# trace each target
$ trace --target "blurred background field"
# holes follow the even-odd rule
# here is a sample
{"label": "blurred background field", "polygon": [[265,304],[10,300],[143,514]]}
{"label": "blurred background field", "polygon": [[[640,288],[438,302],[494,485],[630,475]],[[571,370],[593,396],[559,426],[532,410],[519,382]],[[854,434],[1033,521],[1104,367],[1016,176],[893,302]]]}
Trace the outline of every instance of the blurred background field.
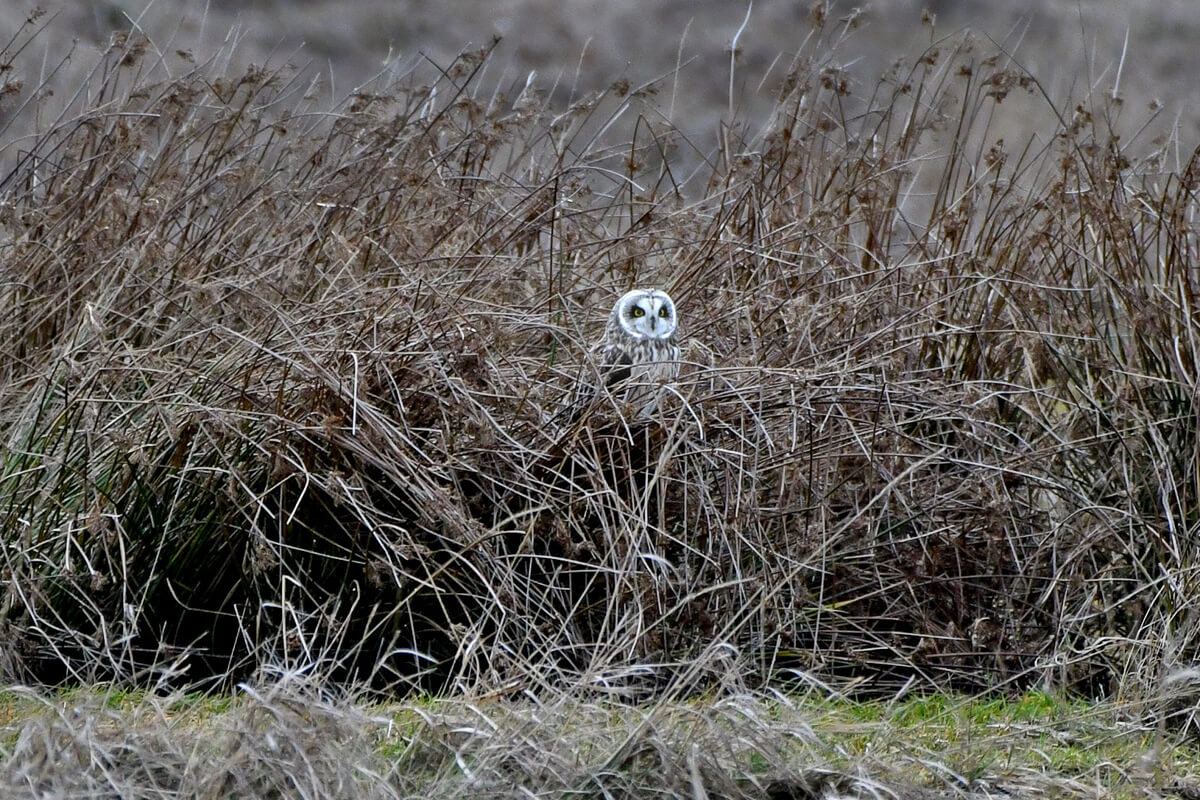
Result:
{"label": "blurred background field", "polygon": [[[536,84],[562,96],[601,88],[621,77],[636,85],[658,78],[687,63],[672,88],[674,125],[689,135],[711,137],[720,120],[730,115],[730,47],[736,36],[738,53],[733,102],[743,113],[760,117],[771,108],[771,89],[787,71],[789,60],[809,36],[810,3],[764,0],[751,4],[673,2],[549,3],[538,0],[477,0],[389,2],[321,0],[187,3],[165,0],[147,4],[101,1],[41,4],[52,15],[30,55],[52,66],[75,42],[80,51],[77,70],[107,46],[112,31],[127,29],[133,19],[163,51],[184,50],[202,56],[238,42],[231,59],[237,65],[290,62],[322,80],[325,91],[340,97],[381,71],[428,58],[444,67],[463,51],[501,37],[482,83],[517,94],[534,71]],[[869,4],[833,4],[831,18],[859,17],[849,48],[839,54],[839,62],[865,83],[873,82],[892,60],[930,44],[930,30],[920,22],[924,9],[936,14],[938,34],[947,35],[967,28],[999,44],[1057,97],[1070,87],[1118,88],[1129,103],[1171,102],[1170,121],[1187,141],[1200,130],[1200,89],[1195,81],[1200,15],[1188,0],[1158,0],[1134,5],[1120,0],[1014,0],[1010,2],[884,0]],[[23,15],[15,8],[0,21],[0,34],[15,32]],[[78,81],[76,72],[68,70],[67,84]]]}
{"label": "blurred background field", "polygon": [[[1032,792],[1190,795],[1200,628],[1195,193],[1199,178],[1189,5],[1164,3],[1132,16],[1119,4],[882,4],[865,14],[842,6],[581,4],[313,4],[63,5],[15,18],[0,63],[0,538],[4,587],[0,609],[3,781],[36,794],[361,796],[578,791],[595,796],[970,796]],[[668,288],[681,309],[686,367],[658,417],[627,421],[615,407],[562,416],[614,297],[635,284]]]}

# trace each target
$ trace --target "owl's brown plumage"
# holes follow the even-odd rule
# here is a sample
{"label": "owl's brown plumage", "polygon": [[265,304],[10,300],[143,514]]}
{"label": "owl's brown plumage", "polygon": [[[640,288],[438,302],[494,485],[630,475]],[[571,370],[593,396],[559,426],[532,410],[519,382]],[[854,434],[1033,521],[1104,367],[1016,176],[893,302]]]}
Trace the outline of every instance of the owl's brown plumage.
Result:
{"label": "owl's brown plumage", "polygon": [[[678,375],[680,352],[676,338],[678,322],[674,303],[666,293],[659,289],[629,291],[617,301],[607,322],[604,337],[595,349],[595,360],[601,380],[619,406],[630,407],[636,416],[648,416],[656,410],[665,383],[672,381]],[[574,406],[578,414],[596,399],[597,392],[591,382],[583,381],[578,389]]]}

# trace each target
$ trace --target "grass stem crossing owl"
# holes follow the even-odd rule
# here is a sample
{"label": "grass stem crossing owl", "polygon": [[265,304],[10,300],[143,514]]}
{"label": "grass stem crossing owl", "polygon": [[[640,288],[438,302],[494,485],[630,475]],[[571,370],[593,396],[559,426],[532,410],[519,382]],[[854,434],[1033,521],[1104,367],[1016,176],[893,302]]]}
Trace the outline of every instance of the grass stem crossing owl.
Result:
{"label": "grass stem crossing owl", "polygon": [[[648,416],[656,410],[665,384],[675,379],[679,371],[680,350],[676,339],[678,324],[675,304],[666,292],[656,289],[635,289],[624,294],[616,303],[607,322],[604,337],[595,349],[595,359],[601,379],[619,405],[630,406],[637,416]],[[595,394],[591,386],[581,386],[578,397],[586,402]]]}

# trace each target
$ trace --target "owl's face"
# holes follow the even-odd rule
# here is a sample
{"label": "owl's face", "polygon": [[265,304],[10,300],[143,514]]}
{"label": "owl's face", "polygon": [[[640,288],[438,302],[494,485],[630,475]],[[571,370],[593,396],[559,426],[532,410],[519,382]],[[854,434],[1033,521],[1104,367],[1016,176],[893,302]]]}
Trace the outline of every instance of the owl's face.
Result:
{"label": "owl's face", "polygon": [[668,339],[674,335],[677,325],[675,306],[670,297],[664,291],[639,289],[628,292],[618,300],[614,308],[613,317],[627,335],[635,339],[646,339],[655,340]]}

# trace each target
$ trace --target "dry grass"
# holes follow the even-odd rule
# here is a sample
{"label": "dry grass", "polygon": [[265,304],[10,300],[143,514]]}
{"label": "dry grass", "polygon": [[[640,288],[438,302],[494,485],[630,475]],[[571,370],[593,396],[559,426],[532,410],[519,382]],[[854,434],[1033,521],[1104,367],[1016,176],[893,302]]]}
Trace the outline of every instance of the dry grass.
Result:
{"label": "dry grass", "polygon": [[[821,36],[798,54],[763,130],[732,119],[712,153],[678,136],[657,110],[656,87],[620,84],[554,108],[535,87],[506,99],[478,81],[486,49],[441,68],[394,69],[330,110],[281,71],[222,74],[220,57],[170,75],[163,56],[137,36],[119,38],[59,116],[41,119],[34,87],[19,87],[38,135],[0,142],[0,309],[0,535],[2,674],[11,682],[180,688],[313,684],[530,699],[570,714],[568,702],[649,701],[647,714],[677,712],[698,694],[736,698],[773,686],[889,696],[912,688],[1013,693],[1034,685],[1122,699],[1173,728],[1189,729],[1187,668],[1196,658],[1196,483],[1194,161],[1173,161],[1178,141],[1145,142],[1112,95],[1052,103],[1017,66],[962,39],[941,41],[864,91],[831,64]],[[273,774],[231,769],[192,783],[195,740],[172,737],[169,712],[100,749],[164,752],[163,772],[144,773],[146,793],[351,795],[372,782],[373,768],[343,758],[371,729],[343,703],[310,729],[325,695],[282,688],[235,728],[259,742],[221,745],[233,765],[266,759],[282,737],[297,755]],[[614,296],[632,285],[663,285],[679,304],[689,363],[655,420],[630,419],[608,406],[565,424],[561,414]],[[696,751],[653,728],[645,775],[666,774],[668,792],[769,793],[720,761],[720,735]],[[56,749],[75,734],[42,719],[12,749],[18,783],[40,769],[28,736]],[[1014,140],[1013,107],[1053,121]],[[590,746],[585,733],[548,768],[555,776]],[[640,741],[606,769],[625,780]],[[601,796],[638,794],[635,786],[580,788]],[[495,740],[522,762],[518,733]]]}
{"label": "dry grass", "polygon": [[475,698],[378,706],[321,692],[304,680],[290,680],[265,690],[246,689],[234,700],[117,692],[68,693],[52,698],[22,692],[0,697],[0,719],[10,715],[0,746],[8,757],[0,769],[0,785],[35,796],[192,797],[644,797],[781,798],[884,797],[981,800],[1010,796],[1096,797],[1194,796],[1200,753],[1186,735],[1167,734],[1117,706],[1071,702],[1036,692],[1008,701],[968,701],[945,696],[866,704],[832,701],[812,693],[793,697],[737,695],[639,707],[582,700],[562,693],[531,704]]}

